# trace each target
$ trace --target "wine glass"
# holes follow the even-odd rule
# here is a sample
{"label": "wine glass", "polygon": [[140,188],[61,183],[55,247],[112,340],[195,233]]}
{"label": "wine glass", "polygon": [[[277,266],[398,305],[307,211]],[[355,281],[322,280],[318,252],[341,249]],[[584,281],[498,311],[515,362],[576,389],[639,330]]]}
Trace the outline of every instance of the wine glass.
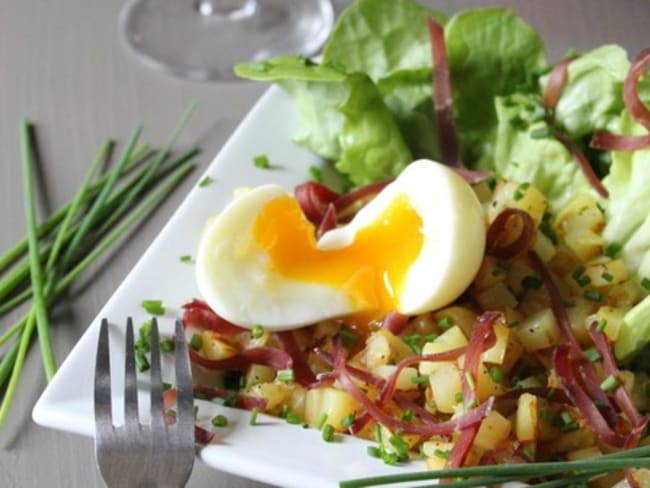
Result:
{"label": "wine glass", "polygon": [[317,52],[327,38],[333,24],[334,14],[330,0],[130,0],[124,7],[120,16],[120,26],[127,49],[152,68],[168,72],[181,77],[199,81],[235,79],[232,66],[241,62],[262,60],[279,54],[298,53],[308,56]]}

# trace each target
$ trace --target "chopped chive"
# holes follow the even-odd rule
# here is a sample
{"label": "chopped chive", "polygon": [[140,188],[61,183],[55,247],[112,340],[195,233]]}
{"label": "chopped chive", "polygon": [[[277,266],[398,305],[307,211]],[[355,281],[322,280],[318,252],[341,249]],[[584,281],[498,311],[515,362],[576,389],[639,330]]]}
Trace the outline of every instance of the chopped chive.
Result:
{"label": "chopped chive", "polygon": [[560,418],[565,425],[570,424],[574,422],[574,418],[573,417],[569,412],[565,411],[560,414]]}
{"label": "chopped chive", "polygon": [[540,277],[538,276],[526,276],[521,280],[521,284],[523,288],[528,289],[540,289],[543,283]]}
{"label": "chopped chive", "polygon": [[613,259],[614,258],[619,254],[622,249],[622,245],[620,243],[616,242],[612,242],[605,247],[603,251],[604,255]]}
{"label": "chopped chive", "polygon": [[432,342],[436,340],[439,336],[438,334],[433,333],[425,336],[425,342]]}
{"label": "chopped chive", "polygon": [[209,176],[205,176],[199,183],[198,186],[202,188],[207,186],[211,184],[214,180],[213,178]]}
{"label": "chopped chive", "polygon": [[354,347],[358,339],[357,335],[348,328],[343,326],[340,331],[339,335],[344,346],[348,348]]}
{"label": "chopped chive", "polygon": [[311,179],[316,182],[320,183],[323,181],[323,177],[322,170],[318,166],[312,165],[309,168],[309,174]]}
{"label": "chopped chive", "polygon": [[567,300],[563,300],[563,306],[566,308],[571,308],[576,306],[576,300],[574,299],[565,299]]}
{"label": "chopped chive", "polygon": [[607,393],[612,391],[618,387],[619,383],[618,379],[614,376],[610,375],[602,382],[600,386],[601,390]]}
{"label": "chopped chive", "polygon": [[325,424],[328,418],[328,414],[326,412],[322,412],[318,419],[316,424],[316,428],[319,430],[321,430]]}
{"label": "chopped chive", "polygon": [[440,329],[444,331],[450,328],[454,325],[454,320],[451,316],[447,316],[439,320],[437,324]]}
{"label": "chopped chive", "polygon": [[519,185],[516,189],[513,194],[513,199],[514,201],[518,201],[522,199],[526,191],[530,186],[530,183],[526,182]]}
{"label": "chopped chive", "polygon": [[473,375],[468,371],[466,372],[465,373],[465,378],[470,389],[473,391],[476,389],[475,381]]}
{"label": "chopped chive", "polygon": [[576,431],[580,428],[578,423],[577,422],[573,422],[569,424],[567,424],[562,426],[560,430],[564,433],[567,433]]}
{"label": "chopped chive", "polygon": [[340,423],[341,427],[346,428],[348,428],[353,425],[355,421],[355,417],[354,413],[350,413],[343,418]]}
{"label": "chopped chive", "polygon": [[263,336],[265,332],[264,328],[260,325],[256,324],[252,327],[251,331],[251,335],[254,339],[258,339],[262,337]]}
{"label": "chopped chive", "polygon": [[171,384],[167,382],[163,382],[162,385],[163,392],[164,391],[171,390],[172,386]]}
{"label": "chopped chive", "polygon": [[150,369],[150,365],[145,354],[142,350],[137,350],[135,353],[135,360],[136,366],[139,372],[144,372]]}
{"label": "chopped chive", "polygon": [[280,413],[280,417],[284,419],[286,419],[287,416],[290,412],[290,407],[287,405],[283,405],[281,410]]}
{"label": "chopped chive", "polygon": [[141,303],[142,308],[149,314],[159,316],[164,315],[166,311],[162,304],[162,300],[143,300]]}
{"label": "chopped chive", "polygon": [[249,421],[249,425],[253,426],[256,425],[258,413],[259,413],[259,408],[257,407],[253,407],[251,410],[250,418]]}
{"label": "chopped chive", "polygon": [[612,274],[606,271],[602,271],[604,272],[601,275],[601,277],[604,281],[611,282],[613,281],[614,277]]}
{"label": "chopped chive", "polygon": [[585,266],[581,265],[578,265],[580,266],[576,267],[572,274],[573,279],[577,281],[584,273],[586,270]]}
{"label": "chopped chive", "polygon": [[420,334],[412,334],[414,335],[407,336],[402,338],[404,342],[408,345],[415,354],[421,354],[422,350],[420,346],[421,338]]}
{"label": "chopped chive", "polygon": [[463,400],[463,394],[461,392],[457,392],[455,395],[455,402],[457,403],[461,403]]}
{"label": "chopped chive", "polygon": [[603,318],[602,318],[598,320],[596,328],[598,332],[602,333],[605,329],[607,325],[607,320]]}
{"label": "chopped chive", "polygon": [[190,342],[190,346],[193,350],[198,351],[202,348],[203,343],[202,339],[200,335],[196,333],[192,335]]}
{"label": "chopped chive", "polygon": [[644,289],[649,290],[650,290],[650,279],[646,277],[644,277],[641,281],[641,285]]}
{"label": "chopped chive", "polygon": [[589,276],[585,275],[584,275],[580,277],[576,280],[576,281],[580,287],[584,287],[591,283],[591,279]]}
{"label": "chopped chive", "polygon": [[410,382],[414,384],[419,385],[427,383],[429,380],[429,376],[423,375],[417,375],[410,378]]}
{"label": "chopped chive", "polygon": [[552,128],[549,126],[544,126],[546,127],[542,127],[532,130],[529,134],[529,136],[533,139],[541,139],[548,138],[552,136],[554,132]]}
{"label": "chopped chive", "polygon": [[278,381],[285,382],[290,382],[295,381],[295,374],[293,369],[282,369],[284,370],[279,370],[277,371],[277,375],[276,377]]}
{"label": "chopped chive", "polygon": [[583,295],[585,299],[596,302],[601,300],[602,298],[602,293],[596,290],[591,289],[589,290],[585,290],[584,294]]}
{"label": "chopped chive", "polygon": [[488,368],[488,373],[491,379],[494,383],[500,384],[503,382],[504,374],[502,367],[497,365],[493,365]]}
{"label": "chopped chive", "polygon": [[224,427],[228,425],[228,420],[226,416],[222,414],[219,414],[214,416],[211,420],[212,425],[216,427]]}
{"label": "chopped chive", "polygon": [[179,259],[182,263],[189,263],[192,261],[192,257],[189,255],[182,255],[184,256],[180,256]]}
{"label": "chopped chive", "polygon": [[290,412],[286,417],[286,422],[290,424],[296,425],[302,423],[302,419],[300,415],[294,412]]}
{"label": "chopped chive", "polygon": [[381,450],[379,447],[375,446],[368,446],[367,448],[367,452],[369,456],[376,458],[381,458]]}
{"label": "chopped chive", "polygon": [[442,459],[448,459],[450,455],[450,451],[448,450],[435,449],[434,452],[434,456],[439,458]]}
{"label": "chopped chive", "polygon": [[402,411],[401,419],[403,422],[407,422],[412,420],[414,415],[413,410],[409,408],[403,412]]}
{"label": "chopped chive", "polygon": [[587,357],[590,362],[594,363],[602,359],[602,357],[600,353],[596,348],[592,347],[585,350],[584,351],[585,356]]}
{"label": "chopped chive", "polygon": [[165,337],[160,340],[160,350],[163,352],[168,353],[174,351],[175,347],[174,341],[170,339]]}
{"label": "chopped chive", "polygon": [[325,424],[323,428],[322,429],[322,439],[326,442],[330,442],[333,440],[334,436],[334,427],[330,424]]}
{"label": "chopped chive", "polygon": [[551,422],[553,420],[554,416],[553,411],[550,409],[546,408],[542,408],[539,412],[540,418],[547,422]]}
{"label": "chopped chive", "polygon": [[264,155],[257,155],[259,156],[254,157],[253,161],[254,165],[256,168],[265,169],[269,169],[270,167],[270,162],[268,156]]}

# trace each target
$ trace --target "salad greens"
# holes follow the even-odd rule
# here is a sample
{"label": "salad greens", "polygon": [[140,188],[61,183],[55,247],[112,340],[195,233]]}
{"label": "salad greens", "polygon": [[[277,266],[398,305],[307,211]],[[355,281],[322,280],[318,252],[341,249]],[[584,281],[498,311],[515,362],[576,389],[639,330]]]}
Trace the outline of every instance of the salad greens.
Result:
{"label": "salad greens", "polygon": [[[646,130],[634,122],[626,111],[622,88],[631,64],[624,48],[608,44],[576,56],[568,65],[566,81],[555,109],[544,108],[543,99],[552,67],[547,60],[543,41],[529,24],[506,8],[484,8],[461,11],[450,18],[418,4],[415,0],[357,0],[342,13],[323,51],[322,62],[318,63],[298,56],[282,56],[264,62],[240,64],[235,70],[240,77],[277,82],[294,100],[300,118],[295,140],[329,161],[356,186],[398,174],[412,160],[423,157],[440,159],[438,130],[432,102],[432,61],[427,19],[430,15],[443,26],[453,94],[455,122],[464,163],[470,169],[486,170],[517,181],[531,183],[543,192],[553,210],[561,207],[579,192],[593,195],[606,213],[607,225],[603,234],[608,243],[621,247],[620,255],[641,283],[650,277],[650,194],[646,183],[650,177],[650,148],[627,152],[596,151],[588,147],[589,138],[596,129],[619,134],[646,134]],[[616,352],[620,359],[631,357],[650,341],[650,301],[642,300],[628,315]],[[559,131],[566,135],[588,158],[610,195],[605,199],[597,196],[564,143],[553,136]],[[640,97],[650,103],[650,81],[643,77],[639,85]]]}

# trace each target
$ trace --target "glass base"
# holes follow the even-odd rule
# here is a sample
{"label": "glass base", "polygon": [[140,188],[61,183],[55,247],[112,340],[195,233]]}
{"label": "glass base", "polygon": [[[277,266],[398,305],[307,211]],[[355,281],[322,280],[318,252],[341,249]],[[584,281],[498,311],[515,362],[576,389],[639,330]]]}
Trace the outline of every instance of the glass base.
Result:
{"label": "glass base", "polygon": [[308,56],[316,53],[325,41],[331,30],[334,18],[333,8],[329,0],[268,0],[237,2],[237,6],[230,9],[219,10],[220,1],[156,0],[131,0],[124,8],[120,17],[120,27],[128,50],[150,67],[196,81],[221,80],[234,80],[233,66],[239,62],[258,61],[281,54],[298,53]]}

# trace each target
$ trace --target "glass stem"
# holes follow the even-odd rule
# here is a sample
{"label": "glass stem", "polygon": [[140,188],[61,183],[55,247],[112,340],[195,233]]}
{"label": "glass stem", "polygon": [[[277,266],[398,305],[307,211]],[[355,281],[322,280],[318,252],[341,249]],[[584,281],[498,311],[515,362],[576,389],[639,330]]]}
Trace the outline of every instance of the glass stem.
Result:
{"label": "glass stem", "polygon": [[195,0],[195,7],[198,13],[204,17],[234,20],[250,16],[256,11],[258,4],[258,0]]}

